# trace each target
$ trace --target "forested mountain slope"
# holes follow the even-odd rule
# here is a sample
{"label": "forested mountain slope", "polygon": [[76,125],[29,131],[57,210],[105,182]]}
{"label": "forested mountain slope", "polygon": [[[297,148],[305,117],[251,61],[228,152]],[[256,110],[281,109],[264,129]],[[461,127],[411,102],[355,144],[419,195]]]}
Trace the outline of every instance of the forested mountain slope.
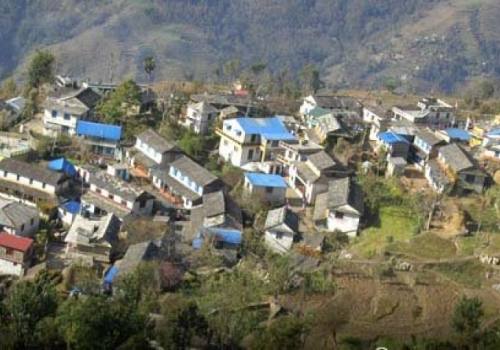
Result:
{"label": "forested mountain slope", "polygon": [[0,76],[5,77],[18,67],[34,49],[48,46],[58,57],[58,71],[99,80],[117,80],[124,75],[132,75],[141,80],[147,79],[142,69],[143,57],[154,55],[157,61],[156,79],[169,78],[190,78],[203,79],[214,76],[223,63],[231,59],[240,59],[243,66],[263,61],[275,73],[286,69],[295,73],[305,64],[312,63],[318,66],[325,81],[333,85],[348,85],[377,86],[390,78],[423,89],[433,88],[447,90],[460,86],[464,79],[479,76],[497,77],[500,73],[500,32],[496,21],[500,16],[500,2],[493,0],[214,0],[207,1],[187,0],[15,0],[0,0]]}

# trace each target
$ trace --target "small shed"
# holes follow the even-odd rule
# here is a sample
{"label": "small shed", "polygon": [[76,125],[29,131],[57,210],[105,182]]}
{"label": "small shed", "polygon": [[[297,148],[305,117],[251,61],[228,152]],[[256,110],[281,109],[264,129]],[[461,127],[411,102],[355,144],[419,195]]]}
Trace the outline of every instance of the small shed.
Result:
{"label": "small shed", "polygon": [[386,176],[388,177],[395,176],[399,176],[403,175],[407,162],[404,158],[400,157],[390,157],[388,161],[387,168]]}

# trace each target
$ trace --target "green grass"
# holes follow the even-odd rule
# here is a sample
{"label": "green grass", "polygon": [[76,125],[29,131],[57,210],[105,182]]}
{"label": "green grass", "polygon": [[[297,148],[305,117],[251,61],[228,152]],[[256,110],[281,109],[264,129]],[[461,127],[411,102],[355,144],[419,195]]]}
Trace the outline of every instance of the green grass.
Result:
{"label": "green grass", "polygon": [[452,263],[448,264],[440,264],[433,267],[433,270],[458,283],[466,287],[473,288],[480,288],[482,284],[485,271],[485,266],[478,261],[469,261]]}
{"label": "green grass", "polygon": [[353,253],[366,258],[370,258],[376,255],[383,253],[386,247],[394,242],[408,242],[414,235],[414,231],[416,224],[415,220],[409,216],[405,211],[397,207],[385,207],[380,209],[379,218],[380,216],[380,223],[379,227],[371,227],[362,231],[359,238],[355,242],[352,247]]}
{"label": "green grass", "polygon": [[391,252],[391,253],[404,255],[416,258],[429,259],[443,259],[452,257],[456,255],[456,248],[453,242],[431,233],[424,233],[414,237],[408,242],[396,242],[387,246],[387,251]]}

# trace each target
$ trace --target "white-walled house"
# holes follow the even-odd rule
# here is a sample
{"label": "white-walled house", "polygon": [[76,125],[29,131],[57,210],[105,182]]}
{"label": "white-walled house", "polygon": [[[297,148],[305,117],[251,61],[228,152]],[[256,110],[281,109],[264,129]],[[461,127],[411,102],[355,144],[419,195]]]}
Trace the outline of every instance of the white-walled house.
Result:
{"label": "white-walled house", "polygon": [[299,192],[306,204],[314,203],[317,194],[327,191],[329,179],[337,175],[341,176],[348,173],[341,165],[336,162],[324,151],[320,151],[310,155],[308,155],[306,160],[294,162],[289,169],[288,180],[289,186]]}
{"label": "white-walled house", "polygon": [[5,199],[0,197],[0,230],[8,233],[20,236],[34,236],[38,229],[39,225],[39,212],[36,207],[27,205],[16,201]]}
{"label": "white-walled house", "polygon": [[204,101],[201,102],[188,104],[185,118],[182,124],[197,134],[204,135],[208,133],[210,128],[213,124],[217,118],[219,111],[214,107],[208,103]]}
{"label": "white-walled house", "polygon": [[185,208],[191,208],[201,204],[203,195],[217,191],[222,188],[222,182],[208,170],[186,156],[181,157],[170,163],[168,169],[156,169],[152,171],[153,184],[168,200],[177,205],[181,205]]}
{"label": "white-walled house", "polygon": [[297,215],[284,206],[282,207],[270,210],[267,215],[264,227],[265,233],[265,243],[270,249],[277,253],[283,254],[289,251],[293,244],[296,234],[297,236],[299,225],[299,220]]}
{"label": "white-walled house", "polygon": [[67,186],[67,179],[64,174],[52,171],[37,165],[8,158],[4,158],[0,163],[0,191],[7,194],[10,194],[18,198],[32,202],[55,197],[61,193]]}
{"label": "white-walled house", "polygon": [[357,235],[359,228],[360,219],[364,209],[362,193],[360,188],[349,178],[343,178],[330,181],[328,191],[317,196],[314,211],[313,217],[315,224],[319,229],[331,232],[339,231],[353,237]]}
{"label": "white-walled house", "polygon": [[152,168],[166,165],[181,156],[181,152],[176,145],[166,140],[153,130],[152,129],[148,129],[136,137],[136,142],[134,147],[137,152],[128,155],[132,165],[137,169],[141,170],[143,173],[148,174]]}
{"label": "white-walled house", "polygon": [[33,252],[33,240],[29,238],[17,236],[2,232],[0,235],[0,275],[5,275],[24,276],[26,270],[30,265]]}
{"label": "white-walled house", "polygon": [[147,216],[152,214],[154,202],[154,197],[143,189],[123,180],[121,177],[109,175],[106,171],[91,171],[88,176],[89,190],[82,197],[82,201],[83,211],[98,215],[112,213],[121,218],[131,214],[143,216]]}
{"label": "white-walled house", "polygon": [[362,106],[360,102],[353,98],[348,96],[322,95],[320,94],[316,94],[314,95],[310,95],[305,97],[299,111],[302,116],[306,116],[314,109],[318,107],[324,109],[329,110],[333,112],[337,115],[347,115],[356,114],[361,115],[362,111]]}
{"label": "white-walled house", "polygon": [[279,175],[258,173],[245,172],[244,175],[244,183],[243,190],[245,195],[251,196],[257,200],[261,200],[272,205],[281,205],[285,203],[287,186],[285,179]]}
{"label": "white-walled house", "polygon": [[445,128],[452,126],[455,122],[455,114],[454,107],[440,99],[430,97],[426,97],[419,101],[416,106],[394,106],[392,110],[395,120],[406,120],[416,124],[423,124],[434,127]]}
{"label": "white-walled house", "polygon": [[366,106],[366,104],[363,108],[363,121],[370,125],[369,141],[373,141],[377,140],[377,135],[381,132],[385,132],[388,128],[390,124],[390,118],[386,110],[379,106]]}
{"label": "white-walled house", "polygon": [[296,140],[295,136],[289,132],[281,120],[277,117],[263,118],[253,118],[245,117],[226,120],[223,122],[223,126],[221,130],[217,130],[217,133],[221,138],[219,146],[219,154],[221,158],[235,166],[241,167],[248,163],[255,162],[275,161],[282,152],[280,145],[280,141],[289,141]]}
{"label": "white-walled house", "polygon": [[48,96],[43,105],[44,111],[43,120],[44,130],[44,134],[48,136],[55,136],[59,134],[75,135],[78,120],[85,119],[89,117],[93,109],[101,98],[101,96],[89,88],[82,88],[78,90],[63,88],[57,92],[57,96]]}

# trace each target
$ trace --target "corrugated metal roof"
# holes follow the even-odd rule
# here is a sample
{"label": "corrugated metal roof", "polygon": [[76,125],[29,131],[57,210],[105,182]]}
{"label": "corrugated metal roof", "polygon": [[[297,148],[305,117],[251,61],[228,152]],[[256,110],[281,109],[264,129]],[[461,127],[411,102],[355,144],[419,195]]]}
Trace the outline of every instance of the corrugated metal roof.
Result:
{"label": "corrugated metal roof", "polygon": [[63,172],[68,175],[70,176],[74,176],[77,172],[73,164],[64,158],[59,158],[54,160],[53,160],[48,163],[48,167],[49,169],[54,171]]}
{"label": "corrugated metal roof", "polygon": [[250,134],[259,134],[263,137],[268,140],[294,140],[296,137],[288,131],[288,130],[280,119],[276,117],[264,118],[253,118],[244,117],[240,118],[235,118],[236,121],[245,133]]}
{"label": "corrugated metal roof", "polygon": [[86,136],[99,138],[108,140],[117,141],[121,140],[122,131],[122,127],[115,125],[91,122],[87,121],[78,121],[76,129],[77,134],[81,136]]}
{"label": "corrugated metal roof", "polygon": [[69,201],[67,202],[62,204],[61,207],[68,212],[74,214],[76,214],[80,212],[81,204],[80,202],[74,201]]}
{"label": "corrugated metal roof", "polygon": [[23,237],[18,236],[5,233],[0,233],[0,246],[13,249],[18,251],[25,252],[32,246],[33,242],[33,240],[29,238]]}
{"label": "corrugated metal roof", "polygon": [[409,141],[403,137],[395,133],[388,131],[390,132],[383,132],[378,134],[378,138],[383,141],[383,142],[388,144],[403,143],[409,143]]}
{"label": "corrugated metal roof", "polygon": [[457,139],[462,141],[466,141],[466,142],[470,140],[470,133],[465,130],[457,128],[449,128],[445,130],[445,131],[449,137],[453,139]]}
{"label": "corrugated metal roof", "polygon": [[277,187],[286,188],[287,186],[286,182],[285,182],[284,178],[278,175],[270,174],[258,173],[254,173],[246,172],[244,175],[252,185],[262,187]]}

